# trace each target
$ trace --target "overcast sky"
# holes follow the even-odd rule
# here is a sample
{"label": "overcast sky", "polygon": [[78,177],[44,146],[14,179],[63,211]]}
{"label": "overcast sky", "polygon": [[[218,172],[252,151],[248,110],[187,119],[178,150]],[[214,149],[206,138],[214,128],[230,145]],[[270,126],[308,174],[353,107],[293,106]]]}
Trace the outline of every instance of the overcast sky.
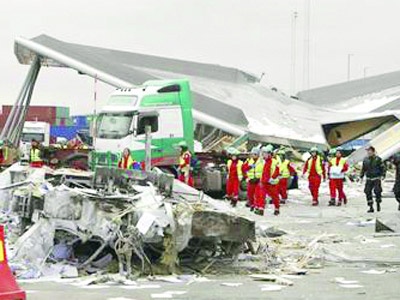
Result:
{"label": "overcast sky", "polygon": [[[243,69],[256,74],[266,73],[265,82],[288,92],[290,83],[291,18],[294,11],[298,11],[297,28],[297,90],[302,90],[302,77],[304,0],[91,0],[3,0],[0,16],[0,104],[13,103],[29,67],[18,64],[13,52],[13,41],[16,36],[31,38],[43,33],[65,41],[203,62],[214,63]],[[400,0],[311,0],[310,63],[310,87],[322,86],[347,80],[347,54],[353,53],[351,72],[353,78],[362,78],[365,67],[369,76],[400,70],[400,16]],[[42,68],[33,98],[33,104],[49,104],[70,106],[73,113],[89,113],[93,108],[93,80],[82,76],[71,70]],[[101,105],[113,89],[100,83],[98,94]]]}

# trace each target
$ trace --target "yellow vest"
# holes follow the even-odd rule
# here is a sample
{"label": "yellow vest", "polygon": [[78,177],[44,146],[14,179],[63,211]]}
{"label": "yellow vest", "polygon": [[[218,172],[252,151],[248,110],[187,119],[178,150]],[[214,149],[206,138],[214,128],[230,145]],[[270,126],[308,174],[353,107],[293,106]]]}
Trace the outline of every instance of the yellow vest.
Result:
{"label": "yellow vest", "polygon": [[[240,160],[238,160],[237,163],[237,172],[239,180],[243,179],[242,178],[242,170],[243,162]],[[232,159],[228,160],[227,165],[228,175],[229,177],[229,171],[232,164],[232,160],[230,160]]]}
{"label": "yellow vest", "polygon": [[279,166],[280,170],[280,174],[282,178],[290,178],[290,174],[289,167],[290,161],[287,159],[286,159],[282,162],[281,162]]}
{"label": "yellow vest", "polygon": [[331,167],[330,168],[330,174],[329,174],[331,179],[341,179],[345,178],[345,174],[342,172],[343,168],[346,163],[346,159],[342,157],[340,159],[338,165],[337,162],[337,158],[335,157],[330,160]]}
{"label": "yellow vest", "polygon": [[[320,156],[317,156],[316,165],[316,171],[318,175],[322,175],[323,173],[322,165],[322,161]],[[308,160],[307,169],[307,173],[310,173],[313,158],[312,157]]]}
{"label": "yellow vest", "polygon": [[264,163],[264,162],[261,158],[257,159],[256,163],[251,157],[248,162],[249,165],[255,165],[255,167],[251,169],[247,172],[247,175],[249,179],[261,179],[263,171]]}
{"label": "yellow vest", "polygon": [[40,157],[40,150],[38,149],[31,149],[30,152],[30,162],[40,162],[43,160]]}
{"label": "yellow vest", "polygon": [[334,166],[338,167],[343,168],[346,163],[346,159],[342,157],[340,159],[338,164],[336,164],[337,160],[336,156],[334,159],[333,157],[330,161],[331,166]]}
{"label": "yellow vest", "polygon": [[[134,163],[134,161],[130,155],[129,155],[127,160],[126,169],[131,169]],[[124,168],[126,161],[126,160],[124,156],[123,156],[120,161],[121,163],[121,168],[124,169],[125,167]]]}
{"label": "yellow vest", "polygon": [[[179,164],[182,165],[186,162],[185,161],[184,157],[188,154],[191,159],[191,155],[190,151],[188,151],[184,152],[180,157],[179,160]],[[185,174],[190,172],[190,167],[191,169],[190,162],[189,160],[189,164],[182,168],[181,169],[180,171]]]}

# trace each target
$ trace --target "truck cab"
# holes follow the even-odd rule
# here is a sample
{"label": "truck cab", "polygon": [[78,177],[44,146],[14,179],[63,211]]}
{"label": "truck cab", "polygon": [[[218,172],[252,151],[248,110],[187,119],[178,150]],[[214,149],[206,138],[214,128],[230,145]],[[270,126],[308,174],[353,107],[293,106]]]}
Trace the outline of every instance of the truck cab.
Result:
{"label": "truck cab", "polygon": [[194,143],[193,130],[192,105],[190,88],[187,80],[146,81],[142,86],[132,89],[117,89],[110,97],[107,104],[101,111],[97,118],[94,140],[95,151],[94,156],[94,165],[101,165],[116,166],[124,148],[130,148],[133,159],[139,162],[145,161],[145,127],[150,125],[151,131],[152,165],[161,166],[173,165],[177,163],[177,146],[181,141],[185,141],[192,152]]}

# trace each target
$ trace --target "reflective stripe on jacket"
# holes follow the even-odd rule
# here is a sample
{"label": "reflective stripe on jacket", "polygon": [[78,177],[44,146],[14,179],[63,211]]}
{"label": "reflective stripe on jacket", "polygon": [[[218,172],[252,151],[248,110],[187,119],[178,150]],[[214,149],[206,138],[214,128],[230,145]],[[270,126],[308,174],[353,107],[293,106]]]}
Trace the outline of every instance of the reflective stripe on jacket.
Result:
{"label": "reflective stripe on jacket", "polygon": [[247,176],[250,180],[255,179],[261,179],[263,171],[264,163],[264,161],[260,158],[255,161],[251,158],[248,162],[249,168],[250,168],[247,173]]}
{"label": "reflective stripe on jacket", "polygon": [[39,149],[35,148],[36,149],[31,149],[30,152],[30,162],[41,162],[42,160],[40,156],[41,152]]}
{"label": "reflective stripe on jacket", "polygon": [[346,159],[342,157],[338,160],[340,161],[338,162],[336,157],[330,160],[329,174],[330,178],[335,179],[343,179],[345,176],[345,172]]}
{"label": "reflective stripe on jacket", "polygon": [[[315,170],[318,175],[323,175],[324,171],[323,172],[322,160],[320,156],[318,155],[316,159],[315,166]],[[307,162],[306,168],[306,172],[309,174],[311,173],[311,169],[313,164],[313,157],[310,157]]]}
{"label": "reflective stripe on jacket", "polygon": [[[236,169],[237,167],[237,175],[239,180],[243,179],[242,178],[242,172],[243,162],[241,160],[237,160]],[[231,170],[232,160],[230,160],[232,159],[228,160],[227,165],[228,177],[231,173]]]}
{"label": "reflective stripe on jacket", "polygon": [[191,153],[189,151],[185,151],[180,157],[179,160],[179,164],[180,172],[185,174],[190,172]]}
{"label": "reflective stripe on jacket", "polygon": [[280,174],[282,178],[290,178],[290,167],[289,169],[290,161],[287,159],[284,160],[284,161],[280,163],[279,168],[280,170]]}
{"label": "reflective stripe on jacket", "polygon": [[124,169],[132,169],[135,162],[130,155],[127,157],[122,157],[118,164],[118,167]]}

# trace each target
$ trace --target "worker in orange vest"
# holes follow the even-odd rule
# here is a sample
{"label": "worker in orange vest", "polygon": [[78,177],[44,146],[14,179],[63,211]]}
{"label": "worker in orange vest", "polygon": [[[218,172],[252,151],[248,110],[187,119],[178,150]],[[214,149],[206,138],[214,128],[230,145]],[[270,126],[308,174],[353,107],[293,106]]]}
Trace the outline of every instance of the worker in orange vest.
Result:
{"label": "worker in orange vest", "polygon": [[240,183],[242,179],[242,170],[243,162],[237,156],[241,153],[237,149],[233,148],[227,148],[227,152],[230,157],[227,163],[227,172],[226,193],[227,197],[231,202],[232,207],[236,207],[239,197],[239,193]]}
{"label": "worker in orange vest", "polygon": [[118,163],[118,168],[123,169],[133,169],[136,162],[135,161],[132,157],[129,148],[125,148],[123,151],[122,156]]}
{"label": "worker in orange vest", "polygon": [[[345,174],[348,170],[349,166],[346,160],[342,155],[342,150],[340,147],[335,150],[335,157],[331,158],[329,162],[328,172],[330,181],[333,183],[329,185],[334,189],[331,192],[331,199],[328,206],[336,206],[334,205],[341,206],[342,203],[347,204],[347,200],[346,196],[344,192],[344,184]],[[338,192],[338,201],[336,205],[336,191]]]}
{"label": "worker in orange vest", "polygon": [[182,182],[183,182],[192,187],[194,186],[194,182],[191,167],[192,154],[190,152],[186,143],[186,142],[183,141],[179,143],[180,152],[178,170],[178,179]]}
{"label": "worker in orange vest", "polygon": [[271,198],[275,208],[274,215],[279,215],[280,211],[279,188],[279,176],[280,172],[278,166],[279,164],[277,160],[273,158],[273,145],[269,145],[262,148],[262,153],[264,162],[262,176],[260,183],[260,192],[257,193],[256,204],[256,208],[255,213],[259,215],[264,215],[265,203],[266,194]]}
{"label": "worker in orange vest", "polygon": [[309,188],[311,193],[312,199],[312,205],[316,207],[319,203],[319,190],[321,183],[322,178],[325,180],[326,175],[322,157],[319,154],[318,148],[314,147],[310,151],[311,156],[306,162],[303,169],[303,175],[307,175],[309,183]]}
{"label": "worker in orange vest", "polygon": [[296,171],[292,165],[291,161],[287,158],[286,150],[282,149],[277,153],[280,159],[279,161],[278,161],[280,173],[279,178],[279,194],[281,198],[280,203],[285,204],[287,201],[288,197],[288,193],[289,179],[296,174]]}

